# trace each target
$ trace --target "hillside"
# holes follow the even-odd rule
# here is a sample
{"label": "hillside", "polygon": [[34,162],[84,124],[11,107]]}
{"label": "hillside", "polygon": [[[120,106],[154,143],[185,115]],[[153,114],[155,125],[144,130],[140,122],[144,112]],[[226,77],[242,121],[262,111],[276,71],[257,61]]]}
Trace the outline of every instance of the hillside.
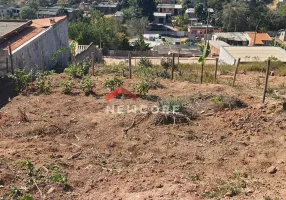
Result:
{"label": "hillside", "polygon": [[[237,76],[237,87],[233,88],[221,82],[231,78],[232,74],[219,75],[220,84],[202,84],[157,78],[164,87],[150,90],[147,98],[138,96],[136,101],[128,98],[118,98],[106,101],[105,97],[109,92],[104,86],[105,78],[114,76],[113,72],[98,76],[96,82],[95,95],[85,96],[78,86],[74,87],[71,95],[63,94],[60,85],[61,81],[69,78],[64,74],[52,75],[52,83],[51,94],[47,95],[31,92],[15,97],[1,110],[0,173],[1,197],[30,195],[37,199],[120,199],[124,200],[145,199],[208,199],[212,198],[233,199],[267,199],[282,198],[286,196],[285,169],[286,156],[284,150],[286,122],[286,113],[282,111],[283,94],[279,98],[267,97],[265,106],[261,104],[262,87],[256,80],[264,81],[264,73],[256,72],[246,72]],[[106,112],[106,106],[147,105],[157,105],[156,99],[167,99],[180,96],[185,107],[196,114],[196,118],[182,124],[180,120],[156,124],[157,114],[112,114]],[[270,86],[284,91],[284,77],[272,76],[270,80]],[[136,77],[132,79],[124,79],[124,88],[131,90],[134,82],[139,81]]]}

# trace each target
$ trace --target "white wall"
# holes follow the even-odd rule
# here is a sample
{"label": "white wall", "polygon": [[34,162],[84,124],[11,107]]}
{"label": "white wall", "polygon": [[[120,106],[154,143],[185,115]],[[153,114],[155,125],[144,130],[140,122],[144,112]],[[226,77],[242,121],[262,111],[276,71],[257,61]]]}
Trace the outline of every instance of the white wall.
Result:
{"label": "white wall", "polygon": [[236,59],[229,54],[225,49],[224,47],[220,47],[220,50],[219,61],[221,64],[225,64],[234,65],[236,60]]}
{"label": "white wall", "polygon": [[56,59],[54,60],[51,59],[54,53],[58,50],[69,45],[68,40],[68,30],[67,21],[66,19],[62,21],[47,29],[12,52],[13,56],[13,64],[15,69],[25,67],[29,69],[33,68],[35,72],[38,68],[42,69],[42,51],[44,51],[44,64],[46,69],[50,69],[57,64],[61,65],[66,66],[68,65],[69,57],[70,53],[67,51],[60,53]]}

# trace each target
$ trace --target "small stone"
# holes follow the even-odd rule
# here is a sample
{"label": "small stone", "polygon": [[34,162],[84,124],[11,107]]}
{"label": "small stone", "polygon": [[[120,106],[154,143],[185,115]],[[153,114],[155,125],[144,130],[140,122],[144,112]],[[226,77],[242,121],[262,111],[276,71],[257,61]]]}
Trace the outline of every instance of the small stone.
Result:
{"label": "small stone", "polygon": [[227,197],[232,197],[233,196],[232,192],[228,192],[224,195]]}
{"label": "small stone", "polygon": [[267,171],[267,172],[271,174],[275,174],[277,172],[277,168],[274,166],[272,166],[268,168]]}
{"label": "small stone", "polygon": [[163,184],[159,183],[161,184],[156,185],[156,188],[162,188],[163,186]]}

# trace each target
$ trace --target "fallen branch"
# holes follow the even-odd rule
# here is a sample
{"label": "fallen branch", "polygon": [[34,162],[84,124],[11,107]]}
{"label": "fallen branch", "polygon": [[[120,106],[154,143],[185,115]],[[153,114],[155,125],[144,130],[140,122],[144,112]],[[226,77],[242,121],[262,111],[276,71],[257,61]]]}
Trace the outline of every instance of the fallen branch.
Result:
{"label": "fallen branch", "polygon": [[42,200],[43,198],[44,200],[42,192],[38,186],[34,178],[33,180],[34,184],[38,190],[40,194]]}
{"label": "fallen branch", "polygon": [[136,122],[136,118],[140,117],[140,115],[136,115],[133,120],[132,124],[128,127],[124,129],[123,128],[123,133],[126,135],[128,131],[137,125],[145,119],[150,116],[151,113],[149,111],[148,113],[142,116],[141,114],[141,118]]}

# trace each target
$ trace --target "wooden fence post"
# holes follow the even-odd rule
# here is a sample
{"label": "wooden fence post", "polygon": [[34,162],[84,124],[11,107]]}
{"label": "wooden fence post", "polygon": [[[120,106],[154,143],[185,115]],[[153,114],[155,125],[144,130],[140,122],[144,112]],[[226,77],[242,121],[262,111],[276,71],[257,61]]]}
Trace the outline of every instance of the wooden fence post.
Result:
{"label": "wooden fence post", "polygon": [[175,55],[176,54],[172,53],[172,63],[171,76],[171,80],[173,80],[174,76],[174,65],[175,59]]}
{"label": "wooden fence post", "polygon": [[45,69],[44,58],[44,52],[42,49],[41,54],[41,64],[42,70],[44,73]]}
{"label": "wooden fence post", "polygon": [[266,102],[265,101],[265,99],[267,91],[268,84],[268,80],[270,68],[270,59],[268,59],[267,64],[266,74],[265,83],[264,91],[263,96],[262,103]]}
{"label": "wooden fence post", "polygon": [[201,65],[201,72],[200,83],[202,84],[203,83],[203,79],[204,65],[204,60]]}
{"label": "wooden fence post", "polygon": [[131,59],[131,55],[129,52],[128,56],[129,70],[129,78],[132,79],[132,70]]}
{"label": "wooden fence post", "polygon": [[238,69],[240,63],[240,59],[239,57],[236,63],[236,67],[233,79],[232,87],[236,86],[235,85],[236,77]]}
{"label": "wooden fence post", "polygon": [[217,83],[217,77],[218,63],[218,58],[216,58],[215,69],[215,73],[214,82]]}
{"label": "wooden fence post", "polygon": [[7,56],[6,58],[6,69],[8,74],[9,72],[9,61],[7,60],[9,60]]}
{"label": "wooden fence post", "polygon": [[10,42],[9,44],[9,53],[11,65],[11,73],[14,74],[13,60],[11,46]]}
{"label": "wooden fence post", "polygon": [[94,52],[91,52],[91,61],[92,73],[93,77],[95,74],[94,61]]}

